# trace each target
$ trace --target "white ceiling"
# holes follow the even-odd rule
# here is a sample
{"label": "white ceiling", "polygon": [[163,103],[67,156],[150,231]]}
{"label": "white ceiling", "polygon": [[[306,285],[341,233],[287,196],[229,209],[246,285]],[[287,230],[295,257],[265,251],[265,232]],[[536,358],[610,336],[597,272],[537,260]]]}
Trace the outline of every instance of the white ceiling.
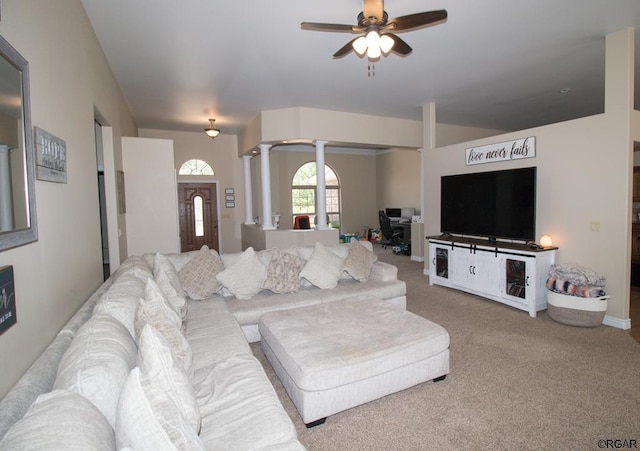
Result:
{"label": "white ceiling", "polygon": [[[363,3],[358,0],[271,0],[267,1],[229,0],[82,0],[112,69],[140,128],[202,131],[213,117],[223,133],[239,133],[259,111],[299,106],[422,120],[422,105],[434,101],[439,122],[512,131],[602,112],[604,99],[604,51],[606,34],[628,27],[640,28],[640,0],[387,0],[384,6],[390,17],[446,8],[450,17],[444,24],[398,34],[414,51],[404,58],[392,53],[375,64],[375,77],[368,77],[367,62],[352,53],[338,60],[331,55],[356,35],[300,30],[301,21],[355,24]],[[640,54],[640,31],[636,31],[636,54]],[[572,89],[567,95],[558,93],[563,87]]]}

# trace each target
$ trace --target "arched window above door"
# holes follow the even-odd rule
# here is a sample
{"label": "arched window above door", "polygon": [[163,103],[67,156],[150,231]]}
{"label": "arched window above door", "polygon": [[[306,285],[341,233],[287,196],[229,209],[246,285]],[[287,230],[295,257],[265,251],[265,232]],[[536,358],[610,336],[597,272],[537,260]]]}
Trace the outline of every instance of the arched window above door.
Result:
{"label": "arched window above door", "polygon": [[213,168],[206,162],[202,160],[198,159],[192,159],[185,162],[180,168],[178,172],[179,175],[215,175]]}

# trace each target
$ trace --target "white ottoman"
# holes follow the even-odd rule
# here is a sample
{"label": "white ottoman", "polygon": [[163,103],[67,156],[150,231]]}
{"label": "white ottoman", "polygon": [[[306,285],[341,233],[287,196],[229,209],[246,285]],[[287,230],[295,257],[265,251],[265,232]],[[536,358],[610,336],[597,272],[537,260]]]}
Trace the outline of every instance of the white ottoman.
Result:
{"label": "white ottoman", "polygon": [[328,416],[429,380],[439,381],[445,378],[449,370],[449,335],[443,327],[372,296],[363,296],[346,300],[268,313],[262,316],[259,322],[262,349],[308,428],[323,423]]}

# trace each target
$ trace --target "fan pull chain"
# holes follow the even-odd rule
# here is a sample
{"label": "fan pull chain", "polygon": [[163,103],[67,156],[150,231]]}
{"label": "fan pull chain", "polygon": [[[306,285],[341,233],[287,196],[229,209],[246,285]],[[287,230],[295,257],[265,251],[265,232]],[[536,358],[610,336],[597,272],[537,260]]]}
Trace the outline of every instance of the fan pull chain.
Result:
{"label": "fan pull chain", "polygon": [[368,65],[368,78],[375,77],[375,63],[371,62],[369,62]]}

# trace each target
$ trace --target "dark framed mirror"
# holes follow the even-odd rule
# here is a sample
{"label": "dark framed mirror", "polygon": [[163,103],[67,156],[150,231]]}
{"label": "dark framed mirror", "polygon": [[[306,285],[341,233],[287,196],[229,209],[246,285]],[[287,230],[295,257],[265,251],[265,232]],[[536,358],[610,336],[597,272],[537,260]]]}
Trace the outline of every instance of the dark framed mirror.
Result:
{"label": "dark framed mirror", "polygon": [[34,146],[31,122],[30,107],[28,62],[0,35],[0,251],[37,241],[38,237],[36,216],[34,170]]}

